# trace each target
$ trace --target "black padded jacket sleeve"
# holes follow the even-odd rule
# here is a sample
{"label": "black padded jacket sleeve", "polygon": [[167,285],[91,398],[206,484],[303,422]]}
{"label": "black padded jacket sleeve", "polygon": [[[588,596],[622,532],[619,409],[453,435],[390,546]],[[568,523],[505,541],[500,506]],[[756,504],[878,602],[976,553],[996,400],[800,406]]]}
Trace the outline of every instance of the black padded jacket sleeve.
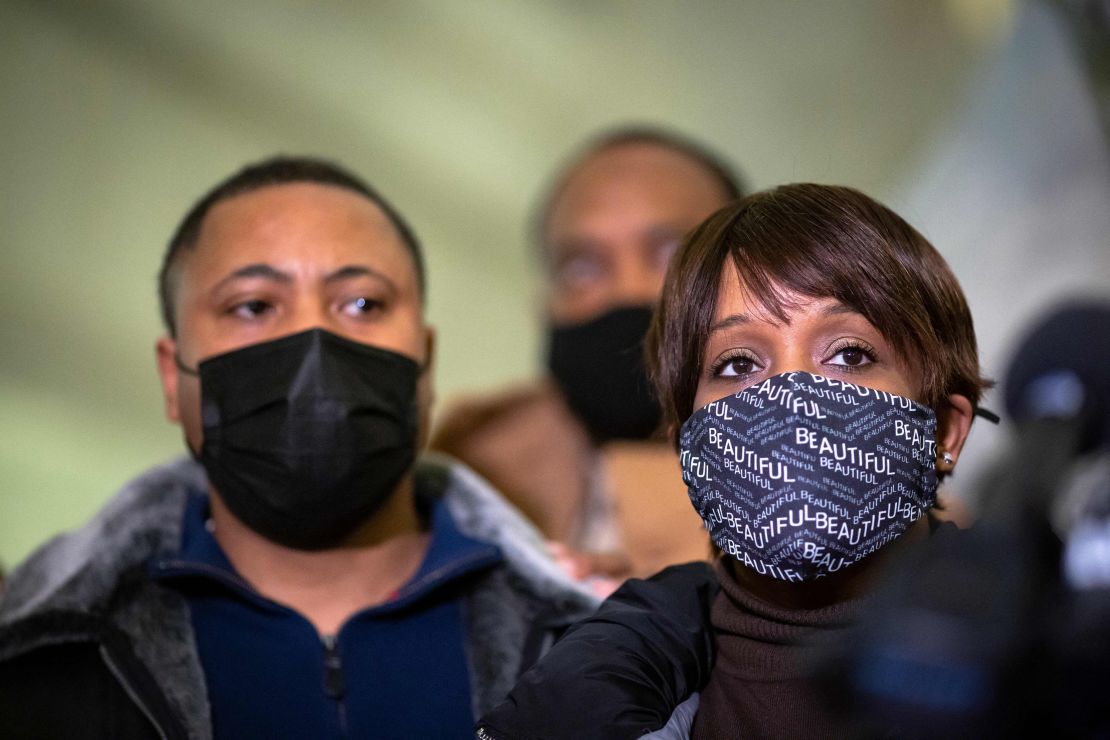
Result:
{"label": "black padded jacket sleeve", "polygon": [[632,739],[663,727],[678,704],[706,683],[712,666],[714,647],[709,611],[719,587],[711,567],[706,562],[673,566],[646,580],[630,579],[601,605],[595,614],[571,627],[538,663],[524,673],[506,700],[478,721],[478,737],[497,740]]}

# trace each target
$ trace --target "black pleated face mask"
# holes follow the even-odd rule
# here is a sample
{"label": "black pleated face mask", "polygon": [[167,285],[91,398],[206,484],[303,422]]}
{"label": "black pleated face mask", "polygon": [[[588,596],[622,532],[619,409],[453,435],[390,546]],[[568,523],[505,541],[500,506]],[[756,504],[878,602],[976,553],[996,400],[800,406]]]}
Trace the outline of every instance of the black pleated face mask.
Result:
{"label": "black pleated face mask", "polygon": [[204,440],[198,457],[227,507],[253,531],[279,544],[300,549],[319,549],[335,545],[373,515],[390,496],[415,460],[417,432],[416,385],[420,367],[411,359],[391,351],[349,340],[319,328],[217,355],[200,363],[201,409]]}
{"label": "black pleated face mask", "polygon": [[653,395],[643,357],[643,342],[651,321],[651,307],[637,306],[616,309],[585,323],[551,327],[548,367],[570,407],[584,424],[595,441],[600,442],[616,439],[646,439],[656,432],[661,420],[661,410]]}

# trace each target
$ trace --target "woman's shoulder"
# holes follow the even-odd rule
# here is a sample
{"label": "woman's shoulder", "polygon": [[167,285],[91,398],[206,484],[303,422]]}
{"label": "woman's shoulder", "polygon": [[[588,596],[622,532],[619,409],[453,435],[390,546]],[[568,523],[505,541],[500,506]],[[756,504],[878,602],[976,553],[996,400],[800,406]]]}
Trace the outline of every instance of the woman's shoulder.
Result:
{"label": "woman's shoulder", "polygon": [[647,579],[630,579],[599,607],[595,614],[571,627],[537,664],[526,672],[504,702],[482,718],[479,724],[489,737],[636,737],[666,727],[677,709],[706,683],[712,666],[713,638],[709,614],[719,586],[711,565],[699,562],[670,567]]}

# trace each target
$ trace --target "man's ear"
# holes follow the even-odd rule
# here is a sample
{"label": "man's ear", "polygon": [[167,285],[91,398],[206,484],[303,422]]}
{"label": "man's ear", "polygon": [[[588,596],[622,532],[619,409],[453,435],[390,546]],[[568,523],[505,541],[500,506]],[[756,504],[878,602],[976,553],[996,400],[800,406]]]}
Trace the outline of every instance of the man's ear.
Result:
{"label": "man's ear", "polygon": [[[947,474],[953,471],[969,432],[973,418],[973,407],[968,398],[957,393],[947,397],[946,401],[936,410],[937,420],[937,457],[936,468],[938,473]],[[950,455],[951,462],[947,462],[944,453]]]}
{"label": "man's ear", "polygon": [[424,329],[425,335],[425,350],[423,367],[425,371],[430,372],[434,365],[436,342],[436,331],[434,326],[429,325],[425,325]]}
{"label": "man's ear", "polygon": [[417,381],[417,405],[419,414],[418,427],[418,450],[424,450],[430,440],[432,415],[431,411],[435,397],[434,386],[435,328],[429,325],[424,326],[424,354],[421,364],[421,371]]}
{"label": "man's ear", "polygon": [[436,353],[436,332],[435,327],[426,324],[424,328],[425,336],[425,350],[423,368],[424,383],[426,388],[425,393],[427,394],[426,401],[428,407],[433,406],[435,401],[434,372]]}
{"label": "man's ear", "polygon": [[181,422],[178,400],[178,389],[179,371],[176,360],[177,354],[176,340],[168,336],[163,336],[156,341],[156,362],[162,385],[166,417],[171,421],[177,423]]}

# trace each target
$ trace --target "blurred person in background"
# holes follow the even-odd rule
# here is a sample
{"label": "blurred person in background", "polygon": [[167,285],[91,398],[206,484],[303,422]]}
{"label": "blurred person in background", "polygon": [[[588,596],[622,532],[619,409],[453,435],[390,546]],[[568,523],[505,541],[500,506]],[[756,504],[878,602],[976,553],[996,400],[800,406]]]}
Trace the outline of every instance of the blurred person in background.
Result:
{"label": "blurred person in background", "polygon": [[433,330],[424,321],[425,269],[418,241],[396,210],[357,177],[326,161],[278,157],[246,168],[215,187],[184,217],[165,254],[159,287],[167,333],[155,345],[168,419],[182,426],[190,456],[154,469],[127,484],[84,528],[49,541],[11,574],[0,604],[0,711],[4,737],[436,737],[469,737],[475,717],[501,699],[555,629],[589,612],[596,603],[551,562],[538,533],[482,481],[457,463],[420,460],[432,398]]}
{"label": "blurred person in background", "polygon": [[596,576],[599,591],[629,575],[647,575],[668,564],[707,557],[709,543],[699,520],[680,499],[682,489],[676,457],[661,435],[659,407],[651,392],[642,357],[642,345],[670,258],[683,236],[704,218],[743,193],[743,181],[726,163],[698,143],[662,129],[627,127],[598,136],[574,155],[558,174],[538,210],[535,230],[545,274],[544,304],[547,339],[547,376],[538,382],[482,397],[460,400],[447,410],[433,437],[432,447],[457,457],[482,474],[528,516],[552,542],[565,567],[579,577]]}

